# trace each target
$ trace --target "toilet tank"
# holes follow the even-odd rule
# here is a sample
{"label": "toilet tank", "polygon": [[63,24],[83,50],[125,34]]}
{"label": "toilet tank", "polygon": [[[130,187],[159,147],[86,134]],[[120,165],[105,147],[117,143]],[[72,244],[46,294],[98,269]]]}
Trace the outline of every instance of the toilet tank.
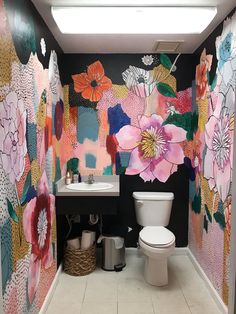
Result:
{"label": "toilet tank", "polygon": [[133,192],[133,196],[135,205],[136,219],[138,224],[142,226],[168,226],[170,217],[172,207],[172,203],[175,195],[171,192]]}

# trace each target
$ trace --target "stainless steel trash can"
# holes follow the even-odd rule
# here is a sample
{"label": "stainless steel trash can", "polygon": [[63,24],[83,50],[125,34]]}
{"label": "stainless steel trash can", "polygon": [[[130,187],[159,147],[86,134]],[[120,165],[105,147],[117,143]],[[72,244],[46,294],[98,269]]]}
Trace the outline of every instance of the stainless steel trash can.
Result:
{"label": "stainless steel trash can", "polygon": [[124,238],[112,236],[102,236],[102,269],[108,271],[121,271],[125,266],[125,251]]}

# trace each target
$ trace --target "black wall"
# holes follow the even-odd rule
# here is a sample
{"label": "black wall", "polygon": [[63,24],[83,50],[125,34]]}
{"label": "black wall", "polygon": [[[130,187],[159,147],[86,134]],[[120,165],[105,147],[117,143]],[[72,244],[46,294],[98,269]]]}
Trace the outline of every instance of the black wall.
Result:
{"label": "black wall", "polygon": [[[48,27],[30,0],[5,0],[4,4],[8,18],[9,25],[11,32],[18,57],[23,64],[27,64],[31,51],[34,55],[36,53],[41,63],[43,64],[44,68],[48,68],[51,50],[55,50],[58,56],[58,61],[61,62],[63,52],[61,48],[53,36]],[[41,38],[44,38],[46,45],[46,52],[45,56],[42,55],[41,50],[40,42]]]}

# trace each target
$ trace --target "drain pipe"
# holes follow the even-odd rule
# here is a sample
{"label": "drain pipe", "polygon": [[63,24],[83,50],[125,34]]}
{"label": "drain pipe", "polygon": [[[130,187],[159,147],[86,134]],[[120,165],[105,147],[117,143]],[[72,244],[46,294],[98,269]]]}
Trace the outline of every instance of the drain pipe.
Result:
{"label": "drain pipe", "polygon": [[98,223],[99,218],[98,214],[90,214],[89,217],[89,223],[90,225],[94,225]]}

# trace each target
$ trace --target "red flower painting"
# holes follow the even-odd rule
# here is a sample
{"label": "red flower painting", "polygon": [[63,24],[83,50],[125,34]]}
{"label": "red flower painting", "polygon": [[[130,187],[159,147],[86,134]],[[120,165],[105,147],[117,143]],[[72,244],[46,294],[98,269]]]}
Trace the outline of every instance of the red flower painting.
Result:
{"label": "red flower painting", "polygon": [[41,267],[47,269],[51,266],[53,261],[52,246],[52,226],[54,218],[54,205],[55,199],[53,195],[49,193],[49,187],[45,171],[38,183],[37,197],[33,198],[27,205],[24,211],[23,218],[23,226],[25,237],[27,242],[31,243],[32,249],[30,260],[28,282],[28,296],[30,304],[32,304],[34,298],[39,284],[40,278]]}
{"label": "red flower painting", "polygon": [[81,92],[84,99],[88,99],[92,102],[97,102],[102,98],[103,92],[111,88],[112,84],[111,80],[107,77],[105,75],[104,69],[100,61],[97,61],[92,64],[88,66],[88,68],[87,73],[82,73],[73,75],[72,78],[74,82],[74,87],[75,91],[79,93]]}

